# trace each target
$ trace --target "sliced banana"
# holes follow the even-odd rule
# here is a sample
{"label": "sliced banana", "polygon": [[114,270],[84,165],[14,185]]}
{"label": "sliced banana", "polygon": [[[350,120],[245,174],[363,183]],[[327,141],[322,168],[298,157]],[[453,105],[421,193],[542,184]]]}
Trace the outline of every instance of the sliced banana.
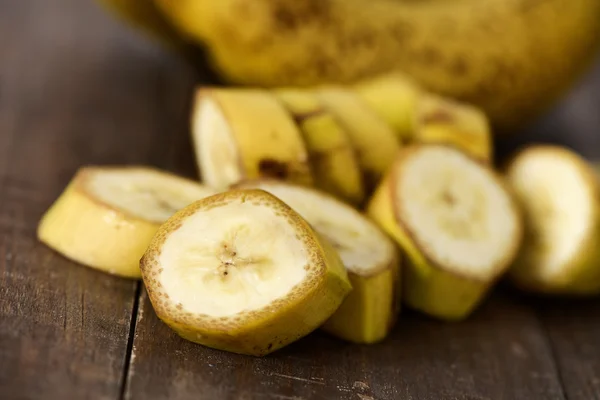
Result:
{"label": "sliced banana", "polygon": [[383,339],[389,332],[395,323],[399,310],[400,291],[399,282],[399,260],[394,243],[374,224],[353,208],[320,191],[287,183],[267,180],[243,182],[240,187],[261,189],[273,194],[290,206],[309,222],[315,230],[337,250],[347,270],[353,289],[337,311],[322,327],[327,331],[345,340],[362,343],[372,343]]}
{"label": "sliced banana", "polygon": [[507,177],[524,212],[526,234],[522,248],[511,271],[511,277],[519,286],[532,291],[563,294],[585,294],[600,293],[600,184],[591,167],[581,158],[569,150],[555,146],[533,146],[518,153],[509,164],[507,171]]}
{"label": "sliced banana", "polygon": [[351,288],[347,275],[338,255],[328,243],[319,239],[308,223],[280,200],[262,190],[234,190],[209,197],[194,203],[177,213],[159,229],[140,264],[144,281],[152,304],[158,316],[181,336],[191,341],[215,348],[238,353],[261,356],[276,350],[309,333],[323,323],[339,306]]}
{"label": "sliced banana", "polygon": [[428,93],[421,96],[416,109],[414,125],[414,141],[421,143],[440,143],[454,146],[466,152],[476,159],[486,162],[491,163],[493,156],[492,136],[489,122],[485,114],[476,107],[441,97],[434,94]]}
{"label": "sliced banana", "polygon": [[466,317],[482,299],[488,289],[508,267],[516,255],[522,236],[521,222],[516,208],[501,179],[490,169],[480,164],[455,148],[441,145],[413,145],[402,150],[393,167],[374,195],[368,206],[368,214],[397,241],[407,255],[409,262],[403,274],[403,297],[408,305],[431,315],[445,319],[458,319]]}
{"label": "sliced banana", "polygon": [[293,116],[300,129],[307,147],[315,182],[315,186],[334,195],[352,204],[359,204],[363,201],[364,195],[362,176],[357,157],[349,137],[347,133],[330,113],[326,111],[317,97],[313,94],[307,91],[285,88],[274,92]]}
{"label": "sliced banana", "polygon": [[197,160],[203,180],[212,187],[224,189],[245,178],[270,177],[288,180],[308,185],[313,182],[309,165],[308,154],[301,135],[294,122],[281,103],[266,91],[251,89],[228,89],[202,88],[197,92],[192,119],[192,132]]}
{"label": "sliced banana", "polygon": [[397,152],[400,148],[400,144],[393,130],[372,110],[367,103],[354,92],[340,87],[329,86],[320,88],[317,93],[325,106],[337,119],[348,133],[358,156],[358,160],[363,172],[364,180],[368,193],[375,187],[392,163]]}
{"label": "sliced banana", "polygon": [[393,73],[382,75],[372,79],[359,82],[355,87],[356,92],[366,101],[373,111],[375,111],[381,119],[389,124],[394,130],[400,142],[406,143],[413,140],[416,108],[421,95],[421,89],[410,78],[399,72],[393,72]]}
{"label": "sliced banana", "polygon": [[43,217],[38,228],[38,236],[41,241],[65,256],[84,265],[117,275],[134,278],[140,278],[139,260],[159,226],[179,209],[197,200],[215,193],[214,190],[187,179],[146,167],[85,167],[79,170],[66,189]]}

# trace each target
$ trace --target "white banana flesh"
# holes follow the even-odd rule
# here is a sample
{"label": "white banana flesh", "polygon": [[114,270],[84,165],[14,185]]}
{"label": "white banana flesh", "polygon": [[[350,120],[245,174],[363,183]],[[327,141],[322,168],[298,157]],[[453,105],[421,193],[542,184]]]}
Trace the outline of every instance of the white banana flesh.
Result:
{"label": "white banana flesh", "polygon": [[165,221],[180,209],[195,201],[216,193],[214,189],[172,175],[148,168],[128,168],[118,169],[104,168],[91,173],[85,183],[85,190],[98,200],[114,209],[119,210],[131,216],[152,222],[161,223]]}
{"label": "white banana flesh", "polygon": [[[291,224],[282,223],[277,211],[268,205],[239,201],[219,206],[207,212],[194,214],[186,218],[178,229],[170,234],[163,244],[159,262],[164,270],[161,274],[160,281],[165,291],[170,294],[171,300],[190,312],[218,317],[231,316],[240,312],[249,312],[264,307],[285,295],[306,278],[307,274],[305,267],[309,264],[309,256],[306,249],[297,238],[297,232]],[[261,224],[252,223],[259,220]]]}
{"label": "white banana flesh", "polygon": [[206,99],[199,103],[197,112],[193,114],[192,129],[195,133],[194,145],[200,169],[202,180],[212,187],[223,189],[243,178],[240,156],[234,137],[228,122],[217,104],[212,99]]}
{"label": "white banana flesh", "polygon": [[506,264],[505,259],[515,245],[515,239],[518,235],[519,225],[514,217],[512,202],[505,190],[496,180],[490,178],[490,172],[486,169],[474,167],[474,162],[459,152],[440,146],[433,146],[425,150],[418,152],[403,165],[400,179],[396,187],[397,208],[402,216],[402,221],[414,240],[430,259],[455,273],[475,279],[487,280],[492,276],[497,275]]}

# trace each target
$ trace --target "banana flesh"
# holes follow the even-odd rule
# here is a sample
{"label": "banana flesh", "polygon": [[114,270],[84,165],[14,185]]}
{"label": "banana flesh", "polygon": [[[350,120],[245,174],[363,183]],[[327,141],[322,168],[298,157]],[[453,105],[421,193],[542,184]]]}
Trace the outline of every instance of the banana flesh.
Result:
{"label": "banana flesh", "polygon": [[492,283],[504,272],[515,257],[521,239],[521,221],[511,198],[501,181],[493,172],[454,148],[440,145],[413,145],[402,150],[394,165],[375,193],[368,206],[368,214],[395,239],[407,256],[408,261],[403,274],[404,301],[412,307],[439,318],[452,320],[461,319],[469,315],[483,298]]}
{"label": "banana flesh", "polygon": [[274,351],[309,333],[323,323],[339,306],[351,288],[346,272],[337,253],[326,243],[322,242],[307,222],[280,200],[262,190],[235,190],[209,197],[194,203],[178,212],[161,227],[142,258],[140,265],[149,297],[158,316],[184,338],[208,346],[237,353],[261,356]]}
{"label": "banana flesh", "polygon": [[331,114],[326,111],[323,106],[315,95],[307,91],[286,88],[275,91],[275,95],[284,103],[298,125],[305,141],[311,162],[316,187],[352,204],[360,204],[364,197],[364,191],[361,173],[357,158],[348,134]]}
{"label": "banana flesh", "polygon": [[262,177],[269,177],[288,180],[302,184],[311,185],[313,181],[308,155],[302,136],[282,104],[268,92],[256,89],[230,89],[202,88],[197,93],[192,119],[192,132],[194,145],[201,176],[208,185],[222,190],[241,180]]}
{"label": "banana flesh", "polygon": [[524,212],[526,233],[524,243],[510,274],[514,282],[519,286],[528,290],[545,293],[584,295],[600,293],[600,184],[591,167],[581,158],[569,150],[555,146],[533,146],[516,154],[507,169],[507,177]]}
{"label": "banana flesh", "polygon": [[240,186],[262,189],[276,196],[297,211],[339,254],[349,276],[353,289],[333,316],[323,325],[323,329],[332,334],[345,340],[360,343],[373,343],[384,339],[393,327],[399,312],[400,288],[399,259],[393,242],[369,220],[349,206],[321,192],[308,188],[277,181],[262,180],[246,182]]}
{"label": "banana flesh", "polygon": [[79,170],[66,189],[43,217],[38,228],[38,239],[50,247],[69,258],[84,265],[112,274],[133,278],[140,278],[139,260],[159,226],[179,209],[192,202],[215,193],[212,189],[180,177],[146,167],[86,167]]}

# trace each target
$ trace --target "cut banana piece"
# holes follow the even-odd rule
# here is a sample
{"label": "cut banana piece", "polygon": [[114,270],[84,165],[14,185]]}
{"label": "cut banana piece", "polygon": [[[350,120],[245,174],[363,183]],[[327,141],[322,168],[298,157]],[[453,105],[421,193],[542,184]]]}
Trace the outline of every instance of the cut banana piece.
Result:
{"label": "cut banana piece", "polygon": [[415,115],[414,130],[414,141],[421,143],[438,143],[452,145],[466,152],[477,159],[491,164],[493,158],[492,137],[489,121],[484,113],[476,107],[428,93],[420,97]]}
{"label": "cut banana piece", "polygon": [[192,130],[197,160],[203,180],[212,187],[224,189],[245,178],[270,177],[288,180],[307,185],[313,184],[307,152],[301,135],[290,115],[279,101],[266,91],[250,89],[228,89],[202,88],[197,92],[192,119]]}
{"label": "cut banana piece", "polygon": [[368,104],[353,91],[331,86],[321,88],[317,93],[325,106],[338,120],[349,135],[358,156],[359,164],[362,168],[366,189],[369,193],[378,183],[392,163],[397,152],[400,148],[400,143],[397,139],[394,132],[375,112],[371,110]]}
{"label": "cut banana piece", "polygon": [[400,300],[399,273],[399,260],[394,243],[374,224],[356,210],[326,194],[313,189],[276,181],[262,180],[241,183],[240,187],[249,187],[261,189],[273,194],[290,206],[309,222],[315,230],[337,250],[348,272],[353,289],[337,311],[322,327],[327,331],[345,340],[362,343],[372,343],[383,339],[393,327],[399,312]]}
{"label": "cut banana piece", "polygon": [[84,265],[117,275],[133,278],[140,278],[139,261],[151,239],[160,225],[179,209],[197,200],[215,193],[215,191],[198,183],[167,173],[144,167],[85,167],[80,169],[62,194],[42,218],[38,228],[38,239],[65,256]]}
{"label": "cut banana piece", "polygon": [[368,214],[397,241],[407,255],[409,263],[403,270],[403,296],[406,303],[412,307],[439,318],[452,320],[466,317],[482,299],[491,285],[508,267],[516,255],[522,234],[521,222],[516,208],[501,179],[490,169],[480,164],[455,148],[441,145],[413,145],[402,150],[390,172],[377,190],[368,207]]}
{"label": "cut banana piece", "polygon": [[415,118],[416,108],[421,94],[421,90],[410,78],[399,72],[395,72],[371,79],[359,82],[355,87],[356,92],[366,101],[373,111],[375,111],[381,119],[388,123],[394,130],[399,141],[403,143],[407,143],[413,139],[415,127]]}
{"label": "cut banana piece", "polygon": [[286,88],[275,91],[276,96],[282,101],[297,123],[305,141],[308,151],[315,182],[315,186],[334,195],[352,204],[360,204],[364,198],[364,191],[362,177],[357,157],[349,137],[347,133],[330,113],[326,111],[317,97],[313,94],[307,91]]}
{"label": "cut banana piece", "polygon": [[518,153],[510,163],[507,169],[507,177],[524,212],[526,233],[523,246],[511,271],[511,277],[518,286],[532,291],[563,294],[585,294],[600,293],[600,184],[592,168],[581,158],[569,150],[555,146],[533,146]]}
{"label": "cut banana piece", "polygon": [[192,204],[176,214],[160,228],[140,263],[143,277],[150,300],[158,316],[185,339],[211,347],[238,353],[261,356],[276,350],[304,336],[322,324],[339,306],[351,288],[346,272],[337,253],[328,243],[319,239],[308,223],[279,199],[261,190],[234,190],[209,197]]}

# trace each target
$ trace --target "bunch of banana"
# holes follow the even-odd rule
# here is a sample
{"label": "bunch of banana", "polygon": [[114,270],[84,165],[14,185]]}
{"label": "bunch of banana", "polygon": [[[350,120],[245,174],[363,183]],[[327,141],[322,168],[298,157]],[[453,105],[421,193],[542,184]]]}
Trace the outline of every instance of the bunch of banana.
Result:
{"label": "bunch of banana", "polygon": [[457,1],[319,0],[294,1],[290,0],[98,0],[110,4],[134,24],[150,32],[164,35],[166,42],[173,43],[173,35],[207,50],[213,65],[222,76],[232,82],[262,86],[304,86],[327,83],[349,83],[398,70],[410,76],[429,90],[477,105],[489,115],[493,123],[504,130],[522,125],[549,107],[585,70],[600,43],[600,3],[596,0],[491,0],[483,2],[472,0]]}

